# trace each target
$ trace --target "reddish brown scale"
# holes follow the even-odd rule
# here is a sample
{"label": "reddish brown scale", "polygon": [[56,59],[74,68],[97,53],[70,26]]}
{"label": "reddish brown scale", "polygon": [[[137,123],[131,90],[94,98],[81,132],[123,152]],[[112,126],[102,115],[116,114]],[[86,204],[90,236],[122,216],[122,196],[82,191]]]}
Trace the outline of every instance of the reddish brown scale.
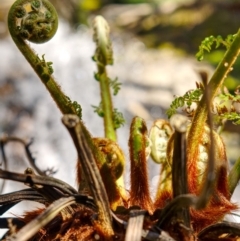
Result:
{"label": "reddish brown scale", "polygon": [[207,207],[202,210],[191,210],[191,214],[193,223],[194,230],[199,231],[208,226],[221,220],[224,216],[232,211],[237,210],[238,206],[230,201],[230,194],[228,190],[227,179],[227,170],[225,166],[222,166],[218,171],[218,176],[216,184],[216,189]]}
{"label": "reddish brown scale", "polygon": [[[130,129],[129,149],[131,166],[131,174],[130,179],[131,183],[130,198],[130,204],[133,206],[138,206],[152,214],[154,210],[153,209],[153,204],[150,195],[148,179],[147,161],[146,156],[146,147],[147,147],[146,143],[147,129],[145,121],[138,117],[135,117],[132,122]],[[135,122],[139,122],[138,126],[135,125]],[[135,150],[135,146],[137,146],[136,148]]]}
{"label": "reddish brown scale", "polygon": [[[45,241],[55,241],[59,240],[66,241],[64,240],[79,241],[96,241],[96,235],[99,236],[100,240],[104,240],[101,235],[97,233],[97,228],[91,221],[94,214],[92,210],[85,208],[81,206],[77,206],[73,216],[67,220],[63,221],[60,214],[53,219],[46,227],[39,230],[38,234],[37,234],[28,241],[34,241],[38,240]],[[43,209],[38,209],[31,212],[27,212],[21,220],[28,223],[35,218],[45,210]]]}
{"label": "reddish brown scale", "polygon": [[[104,233],[101,233],[102,231],[101,223],[93,220],[94,215],[94,211],[88,209],[81,206],[76,207],[76,208],[73,216],[67,220],[63,221],[60,214],[53,219],[46,227],[41,229],[36,235],[28,241],[89,241],[110,241],[109,239],[104,238]],[[125,230],[123,226],[115,223],[113,223],[114,231],[114,235],[111,240],[112,241],[124,241],[125,237]],[[46,209],[38,209],[30,212],[26,212],[23,218],[19,219],[27,223],[28,223],[34,219]],[[154,223],[149,219],[147,219],[143,227],[151,227]],[[119,219],[120,218],[127,221],[130,215],[119,215]]]}
{"label": "reddish brown scale", "polygon": [[155,209],[161,209],[165,207],[163,206],[167,206],[165,205],[172,200],[172,193],[171,193],[168,191],[164,191],[160,194],[162,195],[159,195],[154,204]]}
{"label": "reddish brown scale", "polygon": [[[204,228],[210,225],[220,221],[224,216],[232,211],[237,210],[238,206],[230,201],[230,195],[228,190],[227,181],[227,171],[224,166],[220,168],[216,185],[216,189],[208,205],[204,209],[200,210],[191,209],[190,213],[191,217],[191,223],[194,231],[197,232],[201,231]],[[172,193],[168,191],[162,192],[158,199],[156,200],[155,204],[155,208],[164,208],[169,201],[172,200]],[[190,176],[188,180],[193,180]],[[192,193],[192,190],[188,190]],[[199,195],[199,193],[196,194]]]}
{"label": "reddish brown scale", "polygon": [[[199,211],[192,210],[191,213],[194,229],[194,230],[199,231],[207,226],[217,222],[221,220],[224,216],[232,211],[237,210],[238,206],[230,201],[230,195],[228,186],[227,175],[227,159],[226,154],[225,147],[221,138],[214,131],[215,147],[215,155],[216,177],[215,190],[213,194],[207,207],[202,210],[197,210]],[[190,183],[193,179],[191,171],[189,171],[190,174],[189,179]],[[201,191],[201,188],[194,194],[199,195]],[[206,177],[202,180],[202,185],[204,185]],[[194,193],[193,190],[190,189],[190,192]]]}
{"label": "reddish brown scale", "polygon": [[[228,184],[227,159],[225,147],[221,137],[215,132],[213,132],[214,141],[214,145],[215,173],[216,177],[215,184],[215,189],[210,200],[208,204],[205,208],[201,210],[197,210],[191,209],[191,220],[194,231],[198,232],[209,225],[213,224],[217,222],[221,221],[224,216],[232,211],[237,210],[238,206],[230,201],[231,196],[230,195]],[[199,172],[197,164],[200,153],[199,148],[196,148],[194,158],[194,160],[188,160],[188,178],[189,192],[197,195],[198,197],[201,193],[204,185],[207,180],[207,168],[205,171],[202,175],[204,175],[199,186]],[[206,135],[209,131],[207,125],[203,134],[201,138],[202,142],[205,137],[206,140]],[[212,148],[209,140],[206,145],[207,149]]]}
{"label": "reddish brown scale", "polygon": [[227,200],[230,200],[231,196],[229,190],[228,184],[227,167],[223,166],[218,170],[218,178],[216,183],[216,187],[217,191],[225,196]]}
{"label": "reddish brown scale", "polygon": [[[196,232],[200,231],[208,226],[220,221],[224,216],[224,215],[229,213],[234,210],[236,210],[237,206],[226,200],[222,195],[221,200],[221,205],[219,202],[215,202],[211,200],[209,204],[205,209],[196,211],[197,210],[191,209],[191,218],[193,230]],[[222,201],[225,199],[225,203]]]}
{"label": "reddish brown scale", "polygon": [[130,196],[130,202],[132,206],[138,206],[145,210],[148,210],[150,214],[151,213],[153,212],[153,206],[152,201],[150,198],[149,188],[147,186],[142,180],[144,180],[145,177],[146,179],[146,170],[141,169],[141,171],[140,172],[138,168],[132,168],[131,172],[131,176],[133,176],[136,178],[132,178],[132,180],[131,185],[138,188],[131,189]]}
{"label": "reddish brown scale", "polygon": [[[195,194],[199,192],[199,188],[197,180],[198,180],[199,172],[198,174],[197,165],[193,163],[195,162],[191,162],[189,163],[191,164],[187,164],[188,174],[188,188],[190,193],[195,193]],[[196,151],[196,155],[197,155],[200,153]],[[196,164],[196,159],[195,161]]]}

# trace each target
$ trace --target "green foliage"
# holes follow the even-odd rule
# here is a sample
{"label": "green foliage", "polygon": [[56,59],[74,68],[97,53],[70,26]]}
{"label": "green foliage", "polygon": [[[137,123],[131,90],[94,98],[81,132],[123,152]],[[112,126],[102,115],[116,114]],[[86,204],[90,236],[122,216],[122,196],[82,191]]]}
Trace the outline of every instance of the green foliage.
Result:
{"label": "green foliage", "polygon": [[93,106],[94,110],[99,116],[104,118],[104,123],[105,137],[115,141],[117,139],[116,134],[116,129],[123,125],[124,121],[123,115],[118,110],[113,107],[111,92],[110,87],[113,91],[113,95],[117,95],[120,89],[121,84],[116,77],[113,81],[107,74],[107,65],[113,65],[113,54],[112,45],[110,37],[110,29],[105,19],[101,16],[97,16],[94,20],[93,25],[94,29],[94,35],[93,39],[96,44],[96,48],[95,53],[92,59],[96,62],[97,66],[97,70],[94,74],[95,79],[100,83],[101,101],[99,106]]}
{"label": "green foliage", "polygon": [[[124,125],[125,121],[125,120],[122,113],[117,110],[119,109],[114,108],[113,111],[113,125],[115,130],[119,128]],[[95,113],[97,113],[100,117],[104,117],[104,114],[102,102],[100,102],[98,106],[96,106],[92,105],[93,108]]]}
{"label": "green foliage", "polygon": [[[117,76],[116,78],[112,80],[113,79],[108,78],[109,85],[112,89],[113,91],[113,95],[116,96],[121,88],[122,83],[119,82]],[[99,73],[94,72],[96,73],[94,73],[94,78],[98,81],[100,81],[100,77]]]}
{"label": "green foliage", "polygon": [[113,95],[117,95],[119,91],[121,88],[122,82],[121,84],[118,80],[118,78],[116,78],[113,80],[109,79],[109,84],[111,88],[112,86],[113,91]]}
{"label": "green foliage", "polygon": [[236,35],[235,34],[233,35],[228,35],[225,40],[219,35],[216,37],[213,36],[207,37],[202,41],[200,47],[199,45],[199,50],[196,55],[197,59],[200,61],[202,61],[204,57],[204,51],[210,52],[212,48],[214,43],[215,43],[215,49],[219,48],[221,45],[227,48],[227,50],[233,41]]}
{"label": "green foliage", "polygon": [[52,75],[54,71],[52,66],[53,62],[46,62],[45,58],[43,57],[46,55],[42,55],[42,59],[39,58],[39,56],[37,56],[36,63],[36,68],[42,73],[41,75],[44,81],[48,81],[48,78],[49,80],[51,73]]}
{"label": "green foliage", "polygon": [[[38,192],[37,199],[49,206],[42,213],[31,221],[15,235],[14,231],[9,240],[28,240],[34,235],[42,234],[46,230],[45,237],[52,234],[51,224],[44,228],[50,221],[60,227],[66,226],[71,228],[62,230],[60,234],[67,233],[68,237],[77,212],[77,216],[85,215],[85,204],[90,215],[86,217],[87,225],[83,222],[75,222],[79,226],[79,230],[74,229],[72,237],[77,240],[82,228],[92,230],[91,236],[97,234],[100,239],[107,240],[120,239],[131,240],[134,235],[136,240],[147,238],[154,240],[161,238],[159,234],[153,231],[166,227],[167,231],[176,229],[180,222],[186,228],[173,231],[174,239],[179,240],[183,237],[189,240],[196,238],[206,240],[197,235],[197,231],[207,229],[201,225],[214,223],[214,230],[217,222],[222,220],[223,216],[237,207],[229,202],[227,209],[226,202],[230,197],[227,187],[226,153],[221,138],[213,130],[212,119],[209,113],[217,95],[221,101],[216,106],[218,116],[231,120],[236,124],[240,124],[240,116],[234,108],[234,104],[240,102],[239,87],[233,96],[228,91],[218,94],[239,53],[240,39],[240,30],[235,38],[232,34],[225,41],[220,37],[210,37],[204,40],[200,47],[199,59],[203,59],[204,50],[210,51],[213,43],[225,45],[228,49],[221,62],[207,85],[202,73],[202,78],[205,85],[197,83],[197,89],[188,91],[184,96],[175,98],[167,113],[170,118],[179,107],[186,107],[186,111],[191,108],[192,104],[198,105],[188,130],[188,118],[175,117],[171,121],[175,131],[172,136],[172,127],[164,121],[154,122],[154,140],[156,148],[166,148],[166,157],[162,166],[159,184],[156,199],[152,202],[149,190],[146,158],[149,153],[150,142],[145,121],[139,117],[135,117],[131,125],[129,144],[131,167],[131,188],[128,195],[125,189],[122,176],[116,180],[117,175],[112,175],[115,171],[114,159],[118,158],[117,152],[121,152],[116,143],[116,129],[123,125],[124,119],[122,115],[112,104],[110,86],[116,96],[121,86],[117,79],[112,80],[107,76],[106,66],[113,63],[112,51],[108,25],[102,17],[97,16],[94,23],[94,39],[97,46],[94,57],[98,69],[95,77],[100,85],[101,101],[99,106],[93,106],[95,112],[104,119],[105,138],[99,138],[105,141],[96,143],[98,138],[93,139],[83,123],[76,115],[80,115],[81,107],[76,101],[72,102],[60,89],[51,75],[53,71],[51,62],[47,62],[34,54],[19,34],[13,33],[16,28],[9,17],[11,33],[15,42],[46,86],[64,115],[62,120],[72,138],[78,153],[78,174],[79,190],[86,190],[92,197],[83,195],[78,191],[55,179],[38,176],[28,170],[25,175],[1,171],[0,177],[25,182],[29,187],[34,189],[34,193],[17,193],[28,199]],[[132,216],[129,222],[128,217],[132,214],[127,211],[139,205],[141,213],[133,211],[137,214],[143,215],[141,224],[132,228],[136,219]],[[33,0],[30,9],[28,0],[20,0],[24,2],[23,8],[31,13],[37,10],[40,5],[38,0]],[[202,222],[190,218],[194,217],[189,212],[189,208],[196,209],[196,217],[205,213],[213,212],[216,216],[214,220],[208,215],[203,215]],[[240,177],[239,171],[235,172],[236,167],[231,174],[237,178],[230,179],[231,195]],[[125,208],[127,212],[121,213],[122,217],[116,216],[114,212],[118,207]],[[201,149],[209,150],[206,161],[201,161]],[[17,8],[17,18],[25,14],[22,9]],[[199,182],[196,177],[203,173],[206,180]],[[218,198],[219,213],[217,216],[214,201]],[[6,199],[12,200],[12,196],[2,196],[2,202],[6,203]],[[124,159],[121,154],[120,167],[122,172],[124,165]],[[154,214],[160,207],[162,213],[156,218]],[[59,200],[52,202],[56,195],[56,199],[69,197],[65,201]],[[191,180],[191,189],[188,190],[188,180]],[[165,240],[173,240],[168,236],[165,232]],[[15,204],[19,199],[18,196],[10,205]],[[149,216],[144,224],[144,217],[145,213]],[[113,223],[113,219],[118,222],[117,229]],[[67,214],[68,218],[69,226],[64,218]],[[231,223],[228,227],[232,235],[232,227]],[[166,202],[166,197],[169,201],[166,206],[161,204]],[[11,12],[16,13],[15,5]],[[98,216],[93,220],[87,217]],[[168,190],[168,182],[170,187],[173,190]],[[105,149],[107,143],[110,148]],[[72,208],[65,208],[73,204]],[[188,228],[192,232],[185,232]],[[215,159],[219,162],[216,166]],[[224,104],[230,103],[230,107]],[[209,125],[206,125],[208,117]],[[48,12],[45,17],[49,17]]]}
{"label": "green foliage", "polygon": [[221,100],[225,101],[240,102],[240,95],[239,91],[240,87],[239,85],[235,92],[235,95],[232,94],[227,91],[226,90],[228,89],[224,89],[224,93],[219,94],[218,96]]}
{"label": "green foliage", "polygon": [[183,96],[178,97],[174,99],[166,113],[169,119],[172,115],[176,114],[178,108],[186,106],[188,108],[190,108],[193,103],[198,103],[203,93],[203,89],[199,87],[198,88],[194,90],[190,90],[186,92]]}
{"label": "green foliage", "polygon": [[81,106],[77,101],[73,101],[72,104],[72,105],[75,110],[77,116],[81,119],[82,115],[82,110]]}
{"label": "green foliage", "polygon": [[222,119],[228,120],[233,122],[232,123],[236,125],[240,125],[240,114],[235,112],[225,112],[227,113],[223,113],[218,116]]}
{"label": "green foliage", "polygon": [[120,112],[115,108],[114,108],[113,112],[113,116],[114,128],[115,130],[119,128],[124,125],[125,121],[125,120],[122,113]]}
{"label": "green foliage", "polygon": [[[208,86],[212,84],[211,82],[219,81],[218,73],[222,76],[220,83],[212,85],[212,89],[214,87],[215,94],[212,93],[212,100],[216,100],[216,96],[219,101],[214,101],[212,104],[212,109],[215,119],[218,123],[222,123],[226,120],[230,120],[235,124],[240,124],[240,114],[236,110],[234,104],[240,102],[240,96],[239,85],[237,88],[234,95],[228,92],[227,88],[223,88],[223,93],[217,93],[218,88],[222,87],[223,82],[227,75],[233,68],[232,66],[236,60],[239,53],[238,50],[239,46],[236,45],[234,50],[235,56],[231,53],[227,56],[225,58],[229,57],[231,60],[231,66],[229,66],[229,61],[223,61],[218,65],[226,68],[225,74],[223,74],[219,71],[216,71],[209,83]],[[197,84],[197,89],[188,91],[185,95],[175,98],[167,111],[167,115],[169,119],[174,113],[176,113],[178,108],[186,106],[185,110],[188,114],[192,114],[196,112],[200,109],[204,110],[203,105],[204,101],[207,101],[202,99],[205,86]],[[235,40],[237,35],[235,34],[233,35],[228,35],[224,40],[220,35],[216,37],[212,36],[206,38],[202,41],[198,52],[196,56],[199,61],[203,60],[204,55],[204,51],[211,52],[213,44],[215,44],[215,48],[219,48],[222,44],[228,50],[233,45],[233,41]],[[192,103],[196,103],[198,109],[193,111],[189,113],[190,108]],[[229,53],[229,51],[226,52]]]}
{"label": "green foliage", "polygon": [[[229,93],[227,89],[228,88],[224,88],[223,92],[219,94],[215,97],[215,100],[212,105],[212,109],[214,116],[215,122],[218,123],[222,123],[226,120],[228,120],[233,122],[233,124],[239,125],[240,123],[240,113],[238,113],[234,106],[236,103],[240,103],[240,86],[238,86],[234,94]],[[189,114],[188,110],[191,106],[194,103],[198,104],[203,94],[203,88],[201,88],[198,83],[196,88],[195,90],[191,90],[187,92],[182,96],[178,97],[174,99],[166,113],[167,113],[168,118],[172,118],[172,115],[176,114],[178,108],[185,107],[185,111]]]}
{"label": "green foliage", "polygon": [[239,90],[240,86],[239,85],[234,94],[234,95],[228,92],[227,88],[224,88],[224,89],[223,93],[219,94],[217,97],[220,101],[218,105],[217,103],[215,107],[216,111],[216,120],[221,123],[226,120],[232,121],[233,124],[239,125],[240,123],[240,114],[235,108],[235,104],[239,104],[240,102],[240,94]]}
{"label": "green foliage", "polygon": [[46,0],[31,0],[33,1],[25,0],[16,0],[9,11],[8,22],[9,31],[13,40],[18,48],[35,71],[49,92],[63,114],[76,114],[81,119],[81,109],[80,105],[70,100],[61,89],[59,85],[53,77],[53,71],[52,62],[47,62],[43,56],[39,57],[26,41],[40,44],[49,41],[56,33],[58,25],[58,16],[56,10],[50,2]]}
{"label": "green foliage", "polygon": [[104,117],[104,113],[102,103],[101,101],[100,104],[97,106],[92,105],[93,109],[94,109],[94,113],[97,113],[100,117]]}

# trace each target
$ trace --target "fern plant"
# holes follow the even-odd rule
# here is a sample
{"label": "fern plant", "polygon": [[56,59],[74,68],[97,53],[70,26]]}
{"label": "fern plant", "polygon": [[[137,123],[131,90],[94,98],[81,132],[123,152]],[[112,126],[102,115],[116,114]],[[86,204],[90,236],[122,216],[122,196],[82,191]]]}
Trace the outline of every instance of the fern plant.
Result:
{"label": "fern plant", "polygon": [[[233,94],[229,93],[226,87],[223,86],[224,80],[232,69],[233,69],[232,64],[229,69],[229,64],[226,60],[226,62],[222,62],[223,66],[227,69],[221,83],[218,88],[218,92],[213,96],[214,100],[212,102],[211,111],[215,116],[216,123],[220,125],[227,120],[233,121],[233,124],[240,124],[239,119],[239,114],[233,106],[240,102],[239,89],[239,85],[236,89]],[[173,115],[177,113],[177,109],[182,108],[189,115],[194,115],[196,108],[193,107],[194,102],[196,107],[203,95],[207,80],[206,78],[206,74],[201,73],[202,81],[201,83],[196,83],[196,89],[190,90],[186,92],[183,96],[176,97],[171,104],[169,108],[166,113],[169,119]],[[224,40],[221,36],[213,37],[215,36],[206,37],[199,46],[199,50],[196,56],[199,61],[203,60],[205,51],[210,52],[215,42],[215,48],[220,48],[218,47],[223,46],[227,49],[229,49],[236,36],[236,34],[232,35],[228,35]]]}
{"label": "fern plant", "polygon": [[[132,120],[129,139],[130,177],[130,190],[125,189],[123,175],[126,159],[117,141],[116,129],[123,124],[123,117],[113,106],[111,88],[113,88],[113,95],[118,93],[120,85],[117,79],[111,80],[107,73],[107,66],[113,64],[113,54],[109,32],[109,26],[103,17],[97,16],[94,20],[93,25],[96,50],[93,59],[97,65],[96,80],[100,83],[101,104],[93,109],[104,119],[105,137],[92,137],[81,119],[81,106],[67,97],[58,85],[52,75],[53,71],[52,63],[46,61],[44,55],[40,59],[25,41],[44,42],[56,32],[57,22],[56,12],[51,4],[46,0],[17,0],[10,9],[8,19],[10,32],[15,43],[31,65],[53,98],[63,115],[62,120],[72,139],[78,153],[77,170],[78,191],[65,182],[49,176],[36,165],[29,149],[29,144],[19,138],[4,136],[0,141],[3,159],[6,163],[5,144],[15,140],[23,145],[32,168],[27,168],[24,174],[0,169],[0,178],[25,183],[29,188],[15,192],[0,195],[0,214],[4,213],[10,208],[23,200],[29,200],[45,204],[44,208],[25,212],[21,217],[11,218],[3,217],[0,227],[10,229],[3,240],[45,240],[78,240],[82,241],[93,240],[118,240],[133,241],[148,240],[152,241],[209,240],[237,240],[240,236],[239,224],[222,222],[224,216],[239,208],[231,200],[231,196],[240,178],[239,166],[240,160],[238,160],[228,176],[225,146],[219,134],[213,130],[213,119],[211,115],[211,108],[213,101],[232,67],[239,53],[240,43],[240,31],[231,39],[226,53],[208,84],[203,85],[197,84],[197,89],[186,93],[183,97],[179,98],[171,105],[170,120],[155,120],[148,134],[146,122],[141,117],[136,117]],[[148,179],[147,161],[150,154],[155,162],[162,165],[156,197],[151,196]],[[186,116],[174,114],[175,110],[185,104],[189,107],[195,102],[197,106],[190,121]],[[214,41],[223,41],[211,39],[201,48],[209,50]],[[225,93],[224,97],[235,102],[238,98]]]}

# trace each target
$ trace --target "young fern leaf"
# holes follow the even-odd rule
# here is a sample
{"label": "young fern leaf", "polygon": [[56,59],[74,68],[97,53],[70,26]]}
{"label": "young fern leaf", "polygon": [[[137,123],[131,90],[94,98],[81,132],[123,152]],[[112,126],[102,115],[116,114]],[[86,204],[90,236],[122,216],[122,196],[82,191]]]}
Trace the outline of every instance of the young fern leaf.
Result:
{"label": "young fern leaf", "polygon": [[224,87],[223,89],[223,93],[219,94],[218,96],[221,100],[226,101],[236,102],[240,102],[240,90],[239,92],[240,86],[238,86],[235,91],[234,93],[236,94],[234,95],[228,92],[230,91],[226,90],[228,89]]}
{"label": "young fern leaf", "polygon": [[150,192],[148,182],[147,162],[147,158],[149,154],[149,148],[150,142],[148,136],[147,127],[145,121],[139,117],[135,117],[132,121],[130,129],[129,145],[129,149],[131,166],[131,180],[130,199],[131,205],[138,205],[143,209],[148,210],[151,214],[153,211],[153,204],[150,196]]}
{"label": "young fern leaf", "polygon": [[[97,191],[92,190],[92,193],[96,192],[97,196],[99,190],[103,189],[102,190],[103,196],[104,196],[105,191],[101,183],[98,171],[98,167],[101,174],[102,180],[105,186],[107,193],[109,202],[112,209],[116,208],[122,202],[122,198],[119,187],[117,183],[117,179],[121,178],[125,163],[123,154],[118,145],[113,145],[114,141],[110,140],[106,138],[104,143],[108,142],[107,147],[103,149],[103,143],[99,144],[100,143],[99,138],[92,138],[92,137],[85,126],[76,115],[65,115],[63,118],[63,122],[69,131],[73,139],[75,145],[77,149],[79,156],[79,161],[77,166],[78,178],[79,183],[83,180],[79,175],[82,169],[86,180],[90,180],[88,186],[90,189],[95,188]],[[115,152],[112,157],[109,152],[107,155],[105,152],[107,148],[108,148]],[[106,197],[103,203],[107,204],[108,202]],[[93,156],[92,160],[89,158]],[[106,211],[102,212],[106,214]]]}
{"label": "young fern leaf", "polygon": [[111,42],[109,37],[110,29],[108,24],[102,16],[97,16],[94,21],[94,37],[93,35],[94,43],[95,41],[97,46],[94,57],[93,58],[98,64],[102,64],[104,66],[113,64],[113,52]]}
{"label": "young fern leaf", "polygon": [[107,23],[103,17],[97,16],[94,20],[94,36],[93,38],[96,44],[96,49],[95,54],[92,59],[96,62],[98,70],[95,74],[95,79],[99,82],[100,86],[101,94],[101,101],[99,107],[93,106],[94,110],[99,116],[104,118],[105,137],[110,139],[116,141],[117,137],[116,133],[116,129],[123,125],[124,121],[122,114],[115,109],[114,109],[112,101],[110,87],[112,87],[114,96],[116,95],[120,89],[120,84],[117,79],[113,80],[110,79],[107,74],[106,65],[113,65],[113,53],[112,46],[109,34],[110,33],[110,29]]}
{"label": "young fern leaf", "polygon": [[167,159],[166,152],[169,139],[173,132],[173,130],[169,122],[163,119],[157,119],[153,124],[150,130],[149,134],[149,138],[151,142],[151,156],[154,162],[163,164],[167,162]]}
{"label": "young fern leaf", "polygon": [[[122,113],[117,110],[119,109],[114,108],[113,111],[113,126],[115,131],[117,129],[124,125],[125,121],[125,120]],[[104,117],[104,114],[102,102],[100,102],[98,106],[96,106],[92,105],[93,108],[95,113],[97,113],[99,117]]]}
{"label": "young fern leaf", "polygon": [[239,88],[238,86],[235,92],[235,95],[228,92],[229,91],[225,88],[223,88],[223,93],[217,95],[218,102],[217,100],[215,105],[214,103],[214,108],[216,116],[216,119],[218,123],[223,123],[227,120],[232,121],[234,125],[235,123],[236,125],[240,124],[240,114],[238,110],[237,110],[235,106],[240,104],[240,100]]}
{"label": "young fern leaf", "polygon": [[[220,102],[218,101],[213,103],[213,109],[214,107],[213,114],[215,115],[215,119],[217,123],[222,123],[223,120],[228,120],[232,121],[236,125],[240,124],[240,117],[239,113],[235,110],[234,104],[236,103],[240,103],[240,96],[238,88],[237,89],[234,95],[225,90],[223,93],[217,95],[216,98],[220,100]],[[170,108],[166,111],[168,118],[172,118],[172,115],[176,114],[178,108],[186,106],[186,111],[190,108],[193,103],[198,103],[203,93],[203,89],[197,85],[197,89],[188,91],[185,95],[178,97],[171,103]]]}
{"label": "young fern leaf", "polygon": [[120,112],[115,108],[114,108],[113,112],[113,116],[114,128],[115,130],[119,128],[124,125],[125,121],[125,120],[122,113]]}
{"label": "young fern leaf", "polygon": [[189,130],[190,136],[189,134],[187,139],[188,143],[188,148],[187,146],[188,155],[187,160],[190,165],[196,161],[196,151],[204,132],[204,127],[207,119],[208,111],[208,104],[213,102],[213,100],[217,94],[218,90],[222,85],[226,77],[231,70],[233,65],[235,62],[239,54],[240,38],[240,31],[233,37],[235,38],[227,50],[222,60],[219,64],[211,78],[208,83],[207,88],[210,91],[204,92],[204,93],[199,103],[192,120],[192,123]]}
{"label": "young fern leaf", "polygon": [[194,90],[191,90],[187,92],[182,96],[175,98],[173,102],[171,103],[170,107],[167,111],[166,113],[169,119],[170,118],[172,117],[172,115],[176,114],[178,108],[186,106],[189,109],[193,103],[198,103],[203,93],[203,90],[204,89],[196,87],[198,88]]}
{"label": "young fern leaf", "polygon": [[53,37],[57,30],[58,26],[58,18],[56,10],[48,0],[17,0],[10,9],[8,17],[8,24],[10,33],[15,43],[27,60],[41,80],[49,92],[63,114],[77,114],[81,119],[81,106],[75,102],[74,103],[64,94],[59,86],[56,82],[52,75],[53,71],[52,62],[47,62],[44,57],[44,54],[41,59],[30,47],[25,40],[35,43],[44,43],[48,41]]}
{"label": "young fern leaf", "polygon": [[104,117],[104,113],[102,103],[101,101],[98,106],[96,106],[92,105],[93,109],[94,109],[94,113],[97,113],[99,115],[97,116]]}
{"label": "young fern leaf", "polygon": [[235,112],[228,112],[226,113],[222,113],[219,117],[219,118],[231,121],[234,123],[232,124],[239,125],[240,125],[240,114]]}
{"label": "young fern leaf", "polygon": [[122,82],[121,84],[118,80],[118,78],[116,78],[113,80],[109,79],[109,84],[111,88],[112,86],[113,91],[113,95],[117,95],[119,91],[121,88]]}
{"label": "young fern leaf", "polygon": [[198,61],[202,61],[204,57],[204,51],[210,52],[212,48],[214,43],[215,43],[215,47],[216,49],[220,47],[222,45],[228,49],[231,44],[233,41],[236,35],[235,34],[233,35],[229,35],[224,39],[219,35],[216,37],[213,36],[207,37],[202,41],[200,47],[199,45],[199,50],[196,55]]}

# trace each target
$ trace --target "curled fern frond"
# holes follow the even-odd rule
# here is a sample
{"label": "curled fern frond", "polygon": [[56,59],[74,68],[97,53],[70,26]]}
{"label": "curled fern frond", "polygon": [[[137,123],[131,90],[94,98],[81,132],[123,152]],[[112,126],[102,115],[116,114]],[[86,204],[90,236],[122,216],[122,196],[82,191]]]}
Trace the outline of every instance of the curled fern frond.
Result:
{"label": "curled fern frond", "polygon": [[109,35],[110,31],[108,24],[105,19],[101,16],[97,16],[94,20],[94,26],[93,31],[94,29],[94,34],[93,38],[95,42],[97,47],[93,59],[100,64],[104,65],[104,66],[113,64],[113,52],[111,43]]}
{"label": "curled fern frond", "polygon": [[57,30],[58,26],[58,18],[56,10],[50,2],[46,0],[41,0],[43,1],[37,0],[33,1],[23,0],[17,0],[12,6],[9,12],[8,21],[9,25],[9,29],[12,36],[35,43],[44,43],[50,40],[55,34]]}
{"label": "curled fern frond", "polygon": [[215,43],[215,47],[216,49],[220,47],[222,45],[226,47],[228,49],[231,44],[233,41],[236,35],[235,34],[233,35],[230,34],[224,39],[219,35],[216,37],[213,36],[207,37],[202,41],[199,47],[199,51],[197,52],[196,56],[198,60],[198,61],[202,61],[204,57],[204,51],[210,52],[214,43]]}
{"label": "curled fern frond", "polygon": [[53,99],[63,114],[76,114],[81,119],[81,109],[80,105],[72,102],[65,94],[53,76],[53,63],[46,61],[44,55],[41,57],[35,53],[28,43],[29,42],[40,44],[49,41],[56,33],[58,26],[58,18],[57,13],[53,5],[47,0],[16,0],[9,11],[8,18],[8,25],[11,36],[18,48],[35,71],[51,95]]}

